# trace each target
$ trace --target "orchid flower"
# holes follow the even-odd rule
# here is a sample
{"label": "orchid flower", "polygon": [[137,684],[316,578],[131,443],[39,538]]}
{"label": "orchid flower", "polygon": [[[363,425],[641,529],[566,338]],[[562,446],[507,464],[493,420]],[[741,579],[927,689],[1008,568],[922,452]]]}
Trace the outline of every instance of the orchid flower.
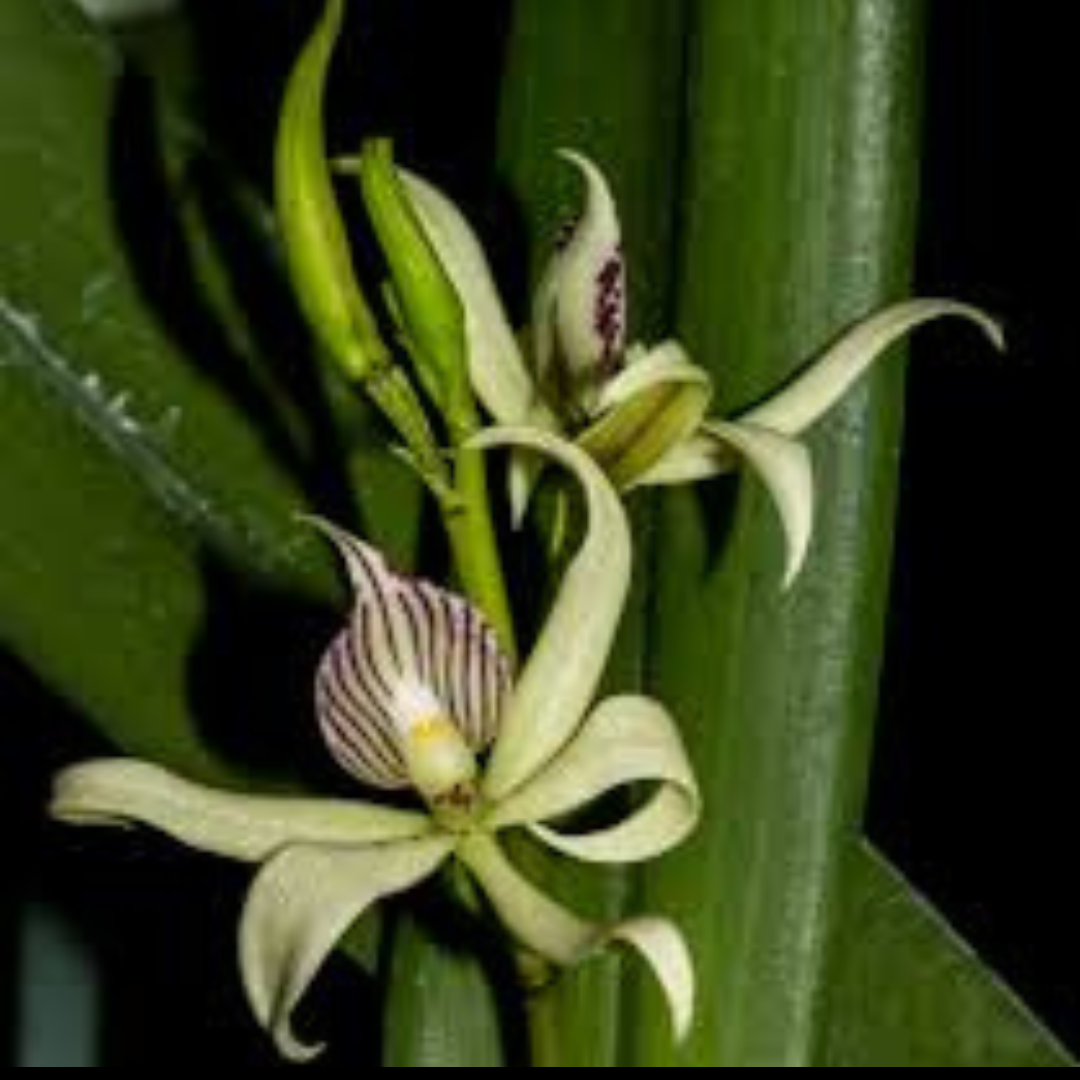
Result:
{"label": "orchid flower", "polygon": [[[628,944],[649,963],[666,995],[676,1036],[685,1035],[692,1017],[694,978],[689,951],[678,929],[666,919],[644,915],[606,926],[588,922],[543,893],[516,868],[500,845],[500,833],[520,827],[557,852],[590,863],[627,863],[656,857],[684,840],[700,816],[698,789],[677,729],[662,705],[643,696],[611,696],[590,709],[626,599],[632,555],[628,525],[619,498],[589,455],[568,443],[537,431],[493,429],[474,439],[475,447],[522,446],[555,460],[575,475],[583,490],[588,525],[527,661],[516,677],[484,617],[464,599],[431,583],[396,573],[378,551],[333,525],[318,523],[341,553],[356,596],[350,620],[329,646],[315,676],[315,711],[328,751],[345,771],[370,788],[412,790],[416,808],[359,800],[242,794],[203,787],[144,760],[109,759],[77,764],[58,774],[50,812],[73,823],[150,826],[196,849],[258,865],[239,923],[239,954],[243,979],[253,1013],[286,1057],[303,1061],[321,1049],[299,1040],[290,1023],[294,1008],[347,928],[376,901],[412,888],[454,858],[470,873],[508,931],[528,949],[557,965],[578,965],[610,943]],[[653,794],[618,823],[588,832],[563,832],[561,818],[615,787],[644,781],[656,784]]]}
{"label": "orchid flower", "polygon": [[[498,423],[565,432],[593,455],[620,489],[694,482],[747,466],[762,480],[778,512],[786,543],[785,586],[795,579],[805,559],[812,532],[814,496],[810,455],[801,437],[841,399],[866,370],[898,340],[923,323],[948,315],[974,321],[1000,349],[1002,333],[994,321],[973,306],[944,299],[914,299],[888,306],[850,327],[804,372],[765,401],[735,417],[723,419],[709,415],[712,393],[710,378],[674,339],[651,346],[626,342],[626,286],[618,214],[602,171],[584,156],[566,150],[561,155],[581,172],[585,187],[584,211],[542,276],[534,300],[530,333],[523,349],[512,330],[480,244],[461,212],[446,195],[418,176],[401,170],[404,186],[431,245],[458,292],[465,311],[469,375],[478,398]],[[519,456],[510,476],[515,515],[520,517],[537,471]]]}

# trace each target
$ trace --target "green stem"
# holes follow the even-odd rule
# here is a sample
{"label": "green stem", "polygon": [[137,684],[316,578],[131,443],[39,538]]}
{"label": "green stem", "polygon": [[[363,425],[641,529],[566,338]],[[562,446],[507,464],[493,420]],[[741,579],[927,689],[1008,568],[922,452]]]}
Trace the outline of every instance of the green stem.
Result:
{"label": "green stem", "polygon": [[517,654],[513,616],[507,595],[504,575],[491,516],[484,456],[482,451],[460,447],[456,453],[455,468],[457,503],[445,513],[444,518],[456,565],[466,594],[480,607],[491,623],[505,652],[514,660]]}
{"label": "green stem", "polygon": [[458,445],[454,457],[455,488],[453,500],[442,504],[443,519],[457,572],[464,592],[483,612],[492,625],[502,647],[511,658],[516,658],[516,640],[512,612],[507,595],[504,575],[491,514],[486,465],[483,451]]}

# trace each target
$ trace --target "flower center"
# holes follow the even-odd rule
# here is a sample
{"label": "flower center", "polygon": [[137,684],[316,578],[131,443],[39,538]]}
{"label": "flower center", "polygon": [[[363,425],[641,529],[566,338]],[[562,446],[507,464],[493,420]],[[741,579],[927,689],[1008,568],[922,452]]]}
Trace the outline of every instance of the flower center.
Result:
{"label": "flower center", "polygon": [[396,714],[403,757],[410,781],[415,788],[433,808],[454,807],[460,810],[471,809],[475,796],[476,759],[462,732],[451,716],[428,688],[405,684],[399,688]]}

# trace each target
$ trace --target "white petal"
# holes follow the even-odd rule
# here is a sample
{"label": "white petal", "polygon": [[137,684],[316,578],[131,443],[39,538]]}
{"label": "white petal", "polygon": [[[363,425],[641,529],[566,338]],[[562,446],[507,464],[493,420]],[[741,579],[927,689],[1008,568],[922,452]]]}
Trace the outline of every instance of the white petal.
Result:
{"label": "white petal", "polygon": [[407,771],[405,739],[415,724],[443,714],[457,726],[471,750],[480,751],[494,738],[510,680],[510,668],[493,631],[480,612],[462,598],[422,580],[393,572],[377,550],[325,521],[311,520],[337,544],[357,594],[351,625],[332,642],[320,665],[316,680],[316,704],[321,727],[329,749],[341,765],[364,782],[388,789],[413,782]]}
{"label": "white petal", "polygon": [[49,810],[53,817],[70,823],[127,826],[141,823],[156,829],[195,849],[243,861],[261,861],[286,844],[297,842],[338,843],[380,842],[421,836],[432,828],[430,819],[423,814],[361,802],[288,796],[259,796],[219,790],[192,783],[154,764],[132,759],[105,759],[74,765],[57,774]]}
{"label": "white petal", "polygon": [[666,995],[676,1039],[685,1036],[692,1020],[694,1001],[694,973],[690,954],[682,935],[670,921],[648,915],[605,926],[588,923],[541,892],[510,863],[492,837],[477,832],[462,844],[458,854],[476,877],[499,916],[511,933],[535,953],[563,966],[573,966],[598,953],[606,945],[616,940],[632,946],[649,964]]}
{"label": "white petal", "polygon": [[531,354],[536,384],[551,402],[559,402],[560,378],[557,368],[556,319],[556,303],[560,271],[563,258],[563,248],[559,245],[550,256],[535,290],[532,303],[530,328]]}
{"label": "white petal", "polygon": [[[605,699],[586,719],[577,734],[538,774],[496,806],[486,821],[492,829],[525,823],[550,846],[584,861],[631,862],[655,857],[680,843],[696,825],[701,809],[695,777],[677,728],[662,704],[644,697],[627,695]],[[653,796],[616,825],[589,833],[564,834],[540,823],[581,807],[613,788],[639,781],[660,782]]]}
{"label": "white petal", "polygon": [[649,964],[663,991],[669,1010],[675,1041],[682,1041],[689,1032],[693,1020],[695,992],[695,980],[692,956],[686,941],[678,927],[668,919],[655,916],[638,916],[619,923],[608,930],[608,939],[623,942],[634,947]]}
{"label": "white petal", "polygon": [[790,384],[758,406],[742,414],[738,419],[789,436],[798,435],[808,428],[837,403],[875,360],[885,354],[892,344],[922,324],[942,317],[955,316],[974,322],[998,349],[1004,348],[1000,326],[982,311],[972,306],[947,300],[931,299],[913,299],[890,306],[856,323]]}
{"label": "white petal", "polygon": [[422,839],[362,847],[334,845],[300,845],[285,849],[269,860],[256,876],[248,895],[240,924],[239,949],[241,969],[250,1005],[259,1023],[271,1033],[281,1053],[292,1061],[307,1061],[323,1048],[319,1045],[307,1045],[296,1038],[291,1025],[292,1012],[339,939],[363,912],[382,897],[405,891],[433,873],[451,852],[455,840],[445,834]]}
{"label": "white petal", "polygon": [[637,475],[626,489],[651,486],[670,486],[694,483],[733,471],[738,462],[737,457],[714,437],[699,431],[672,447],[646,471]]}
{"label": "white petal", "polygon": [[484,792],[496,801],[529,778],[564,745],[580,724],[604,671],[625,602],[631,571],[631,541],[627,519],[618,495],[589,456],[566,441],[531,429],[490,429],[470,443],[477,447],[509,446],[530,448],[553,458],[574,473],[583,489],[587,511],[587,528],[584,540],[568,567],[541,632],[508,700],[484,780]]}
{"label": "white petal", "polygon": [[516,531],[520,529],[524,523],[530,502],[542,475],[544,460],[529,451],[513,451],[510,456],[507,476],[510,517],[512,528]]}
{"label": "white petal", "polygon": [[612,374],[621,358],[626,325],[626,289],[620,230],[615,204],[603,174],[594,164],[581,154],[565,150],[560,155],[580,170],[587,184],[584,210],[559,258],[555,278],[554,314],[559,350],[571,373],[579,378]]}
{"label": "white petal", "polygon": [[599,411],[606,411],[650,389],[671,384],[688,384],[698,386],[705,391],[702,416],[711,396],[711,378],[705,370],[692,362],[680,343],[674,340],[667,340],[647,349],[634,346],[634,359],[602,388],[598,401]]}
{"label": "white petal", "polygon": [[410,172],[399,169],[404,189],[427,237],[460,297],[466,316],[470,379],[477,395],[487,411],[501,424],[525,424],[554,429],[556,423],[542,400],[524,361],[495,285],[483,249],[463,215],[450,199],[429,182]]}
{"label": "white petal", "polygon": [[612,380],[601,392],[599,418],[579,435],[576,441],[600,463],[615,486],[623,490],[633,487],[639,476],[646,475],[670,450],[690,437],[703,420],[711,398],[711,385],[707,374],[688,360],[682,348],[675,341],[668,341],[649,351]]}
{"label": "white petal", "polygon": [[783,587],[788,588],[797,576],[804,562],[812,535],[814,502],[812,463],[807,448],[797,441],[771,430],[741,420],[736,422],[709,421],[702,426],[702,431],[713,436],[722,444],[735,450],[763,482],[778,513],[785,537],[786,550]]}

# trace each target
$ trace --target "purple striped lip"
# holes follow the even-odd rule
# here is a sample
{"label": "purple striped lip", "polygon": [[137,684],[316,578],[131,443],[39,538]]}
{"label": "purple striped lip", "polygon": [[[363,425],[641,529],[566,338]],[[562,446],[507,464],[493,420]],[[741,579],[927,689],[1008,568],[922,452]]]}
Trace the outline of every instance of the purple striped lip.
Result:
{"label": "purple striped lip", "polygon": [[332,756],[345,770],[367,784],[386,789],[410,787],[401,741],[413,725],[440,715],[453,722],[472,751],[482,752],[494,739],[511,679],[510,665],[485,618],[464,599],[423,580],[393,572],[378,551],[341,530],[320,522],[319,527],[330,536],[344,559],[355,590],[355,605],[349,625],[334,638],[318,667],[315,689],[316,711],[323,737]]}

